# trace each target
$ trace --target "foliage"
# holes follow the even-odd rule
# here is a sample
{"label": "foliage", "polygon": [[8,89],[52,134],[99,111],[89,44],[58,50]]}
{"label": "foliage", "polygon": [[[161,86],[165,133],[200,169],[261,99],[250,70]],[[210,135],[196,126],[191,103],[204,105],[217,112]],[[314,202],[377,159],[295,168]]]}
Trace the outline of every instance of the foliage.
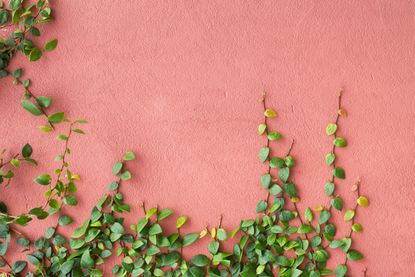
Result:
{"label": "foliage", "polygon": [[[18,50],[35,62],[42,56],[42,50],[27,36],[39,36],[40,32],[36,25],[50,21],[52,12],[48,1],[38,1],[34,4],[27,4],[20,0],[12,0],[6,5],[1,3],[0,14],[0,28],[16,27],[9,38],[0,40],[0,73],[2,77],[11,76],[14,83],[24,89],[22,107],[35,116],[44,116],[46,124],[38,128],[45,132],[53,132],[57,123],[68,130],[55,137],[63,143],[63,150],[55,159],[59,164],[53,173],[43,172],[34,179],[35,186],[46,187],[44,204],[19,215],[10,214],[5,203],[0,202],[0,270],[4,272],[1,276],[103,276],[102,264],[113,257],[117,263],[112,270],[112,274],[118,276],[183,276],[188,277],[217,276],[302,276],[316,277],[325,275],[346,276],[350,261],[362,260],[363,254],[353,247],[352,235],[363,231],[362,225],[355,221],[358,209],[369,205],[368,199],[360,194],[360,181],[351,188],[357,194],[354,208],[346,210],[344,201],[337,191],[338,180],[346,178],[346,170],[338,165],[336,149],[348,146],[347,140],[338,135],[340,118],[348,115],[341,104],[341,94],[339,94],[336,120],[326,126],[325,134],[332,140],[331,150],[325,157],[325,162],[330,170],[330,178],[323,189],[329,200],[327,204],[299,211],[300,193],[292,178],[296,163],[292,153],[293,142],[285,155],[276,155],[272,146],[284,137],[279,131],[272,130],[268,121],[277,117],[277,112],[266,105],[264,97],[259,100],[263,106],[264,121],[258,126],[258,134],[267,141],[258,154],[259,161],[267,165],[267,170],[260,177],[258,181],[266,191],[266,195],[256,206],[257,217],[243,220],[233,231],[222,228],[222,216],[217,226],[203,228],[200,232],[184,233],[183,228],[189,219],[185,214],[177,218],[174,232],[166,232],[166,219],[173,216],[172,209],[146,208],[143,202],[140,208],[143,215],[131,226],[126,226],[124,216],[134,208],[124,201],[123,184],[132,178],[132,173],[128,168],[129,161],[135,160],[136,156],[131,150],[113,165],[114,180],[108,185],[109,193],[105,194],[92,209],[89,217],[68,238],[62,234],[61,229],[73,224],[73,219],[65,213],[63,208],[77,206],[76,187],[81,178],[72,169],[69,162],[71,151],[69,143],[75,135],[86,134],[79,126],[88,122],[84,120],[70,120],[61,112],[48,113],[53,100],[47,96],[35,96],[29,88],[30,80],[22,79],[23,69],[8,70],[9,62]],[[33,158],[35,152],[30,144],[25,144],[19,153],[9,155],[4,149],[0,153],[0,186],[9,186],[21,163],[37,165],[38,161]],[[46,229],[44,235],[31,242],[20,229],[34,219],[44,219],[53,214],[59,215],[56,224]],[[202,239],[209,240],[207,251],[189,258],[184,253],[185,249]],[[338,234],[331,215],[336,212],[342,213],[345,223],[350,225],[350,231],[345,235]],[[27,258],[11,262],[8,258],[13,240],[19,245]],[[327,265],[330,258],[344,255],[344,262],[331,269]],[[57,39],[45,42],[44,51],[52,51],[57,45]],[[233,243],[232,251],[226,251],[225,244]]]}

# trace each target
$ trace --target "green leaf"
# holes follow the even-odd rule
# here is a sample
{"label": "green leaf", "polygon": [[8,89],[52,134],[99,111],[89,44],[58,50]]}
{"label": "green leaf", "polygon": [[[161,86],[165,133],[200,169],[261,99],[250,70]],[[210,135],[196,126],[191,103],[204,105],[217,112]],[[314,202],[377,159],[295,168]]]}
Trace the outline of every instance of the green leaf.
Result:
{"label": "green leaf", "polygon": [[183,247],[189,246],[190,245],[194,243],[194,242],[198,240],[199,236],[199,234],[197,233],[192,233],[185,235],[183,238],[182,243]]}
{"label": "green leaf", "polygon": [[90,250],[88,249],[82,254],[80,264],[83,268],[93,268],[95,265],[95,263],[90,254]]}
{"label": "green leaf", "polygon": [[334,208],[340,211],[343,209],[343,202],[341,198],[340,197],[336,197],[332,199],[331,203]]}
{"label": "green leaf", "polygon": [[132,176],[131,175],[130,171],[127,170],[122,173],[120,178],[122,179],[120,180],[126,181],[130,179],[131,179]]}
{"label": "green leaf", "polygon": [[276,132],[272,131],[274,132],[269,132],[267,137],[268,137],[269,140],[272,141],[278,140],[282,138],[284,136],[281,133],[277,132]]}
{"label": "green leaf", "polygon": [[69,274],[72,270],[74,266],[75,262],[75,261],[73,258],[72,260],[68,260],[61,265],[60,269],[61,273],[65,275],[65,274]]}
{"label": "green leaf", "polygon": [[39,126],[38,128],[42,131],[48,133],[46,132],[51,132],[53,130],[52,127],[45,125],[47,126]]}
{"label": "green leaf", "polygon": [[49,206],[54,209],[59,209],[60,207],[60,206],[59,202],[55,199],[50,199],[49,202]]}
{"label": "green leaf", "polygon": [[270,194],[272,195],[276,195],[282,192],[283,191],[281,187],[278,185],[276,184],[272,186],[269,190]]}
{"label": "green leaf", "polygon": [[70,138],[69,137],[63,134],[59,134],[56,138],[59,140],[66,141]]}
{"label": "green leaf", "polygon": [[22,76],[23,70],[20,68],[15,70],[11,73],[14,78],[20,78]]}
{"label": "green leaf", "polygon": [[285,166],[285,160],[281,158],[277,157],[272,157],[274,158],[271,158],[269,162],[269,166],[272,168],[281,168]]}
{"label": "green leaf", "polygon": [[[253,277],[257,276],[256,273],[256,265],[254,263],[250,262],[244,265],[240,274],[241,277]],[[281,258],[279,257],[283,257],[286,258],[284,256],[278,256],[277,259]]]}
{"label": "green leaf", "polygon": [[120,223],[116,222],[110,227],[112,228],[110,228],[112,232],[118,234],[122,234],[124,232],[124,228]]}
{"label": "green leaf", "polygon": [[33,26],[29,29],[29,33],[34,36],[40,36],[41,34],[39,29]]}
{"label": "green leaf", "polygon": [[328,165],[332,165],[334,163],[335,159],[335,154],[331,152],[327,154],[325,158],[327,166]]}
{"label": "green leaf", "polygon": [[206,266],[210,264],[210,262],[209,258],[202,254],[200,254],[191,258],[191,262],[195,265],[201,267],[202,267]]}
{"label": "green leaf", "polygon": [[49,41],[44,45],[44,49],[47,51],[53,51],[56,47],[58,43],[58,40],[56,39],[54,39]]}
{"label": "green leaf", "polygon": [[149,230],[149,235],[151,236],[156,235],[162,233],[162,229],[160,225],[156,223],[157,224],[152,225]]}
{"label": "green leaf", "polygon": [[25,79],[22,83],[22,85],[25,89],[26,88],[30,85],[30,80],[29,79]]}
{"label": "green leaf", "polygon": [[316,250],[313,255],[313,258],[318,262],[323,262],[327,261],[327,260],[329,257],[328,252],[324,250]]}
{"label": "green leaf", "polygon": [[64,203],[67,205],[72,206],[76,206],[78,203],[78,201],[75,195],[71,194],[72,195],[66,195],[64,198]]}
{"label": "green leaf", "polygon": [[179,217],[176,223],[176,228],[179,229],[185,224],[188,218],[187,216],[183,216]]}
{"label": "green leaf", "polygon": [[291,156],[287,156],[285,159],[285,164],[288,168],[292,168],[295,164],[295,161],[293,157]]}
{"label": "green leaf", "polygon": [[28,239],[21,237],[23,238],[20,238],[16,239],[16,241],[20,246],[25,247],[29,246],[30,242]]}
{"label": "green leaf", "polygon": [[150,245],[152,246],[148,247],[146,255],[147,254],[148,256],[152,256],[157,254],[160,253],[160,249],[156,246],[154,245]]}
{"label": "green leaf", "polygon": [[40,262],[38,258],[33,255],[29,255],[31,254],[27,255],[26,254],[26,258],[31,264],[35,265],[35,266],[40,264]]}
{"label": "green leaf", "polygon": [[333,145],[335,145],[337,147],[346,147],[347,145],[347,143],[345,139],[341,137],[336,137],[333,141]]}
{"label": "green leaf", "polygon": [[129,151],[128,152],[127,151],[123,157],[123,160],[127,161],[131,160],[135,160],[136,158],[135,154],[133,152]]}
{"label": "green leaf", "polygon": [[226,231],[222,228],[218,228],[217,232],[217,236],[218,240],[225,241],[227,239],[227,235]]}
{"label": "green leaf", "polygon": [[303,224],[298,228],[297,232],[300,234],[307,234],[312,232],[313,231],[313,227],[307,224]]}
{"label": "green leaf", "polygon": [[220,246],[220,243],[216,241],[212,241],[208,246],[208,251],[213,255],[217,254],[218,251]]}
{"label": "green leaf", "polygon": [[30,101],[26,99],[24,100],[22,100],[21,103],[24,109],[25,109],[31,113],[36,116],[38,116],[42,114],[42,112],[35,104]]}
{"label": "green leaf", "polygon": [[330,136],[336,133],[337,129],[337,125],[334,123],[329,123],[326,128],[326,133],[329,137]]}
{"label": "green leaf", "polygon": [[279,169],[279,170],[278,174],[281,181],[285,183],[288,179],[290,174],[290,169],[287,167],[286,167]]}
{"label": "green leaf", "polygon": [[352,226],[352,230],[355,232],[362,232],[363,228],[362,227],[359,223],[354,223]]}
{"label": "green leaf", "polygon": [[72,130],[75,134],[76,133],[84,135],[85,133],[83,130],[79,129],[74,129]]}
{"label": "green leaf", "polygon": [[83,236],[86,232],[89,226],[90,220],[91,219],[87,219],[83,224],[81,227],[76,228],[71,237],[74,238],[79,238]]}
{"label": "green leaf", "polygon": [[48,121],[52,123],[59,123],[63,121],[64,117],[64,112],[59,112],[48,116]]}
{"label": "green leaf", "polygon": [[331,217],[331,213],[330,212],[326,210],[322,210],[320,213],[319,218],[319,224],[323,224],[327,222]]}
{"label": "green leaf", "polygon": [[352,261],[355,261],[363,259],[363,256],[359,251],[355,250],[351,249],[353,250],[349,250],[347,254],[347,258]]}
{"label": "green leaf", "polygon": [[355,211],[351,209],[352,210],[348,210],[345,212],[344,219],[345,221],[349,221],[353,219],[355,215]]}
{"label": "green leaf", "polygon": [[17,159],[11,159],[10,162],[14,167],[19,167],[20,163],[21,162]]}
{"label": "green leaf", "polygon": [[258,130],[258,134],[260,135],[264,134],[264,133],[266,129],[266,124],[262,123],[260,125],[259,123]]}
{"label": "green leaf", "polygon": [[320,236],[319,235],[315,235],[317,236],[312,237],[311,241],[311,245],[312,247],[316,247],[320,245],[321,245],[322,240]]}
{"label": "green leaf", "polygon": [[330,242],[329,247],[335,249],[343,246],[344,244],[345,243],[341,240],[334,240]]}
{"label": "green leaf", "polygon": [[309,208],[308,207],[305,211],[304,217],[306,221],[311,222],[313,219],[313,214],[311,209]]}
{"label": "green leaf", "polygon": [[88,123],[88,121],[83,119],[78,119],[73,122],[75,122],[80,124],[84,124]]}
{"label": "green leaf", "polygon": [[279,203],[275,203],[277,204],[274,204],[270,207],[269,212],[269,213],[273,213],[279,209],[281,208],[281,204]]}
{"label": "green leaf", "polygon": [[289,183],[284,184],[283,189],[286,194],[292,198],[295,197],[297,197],[297,190],[294,184],[287,182]]}
{"label": "green leaf", "polygon": [[114,175],[118,175],[120,172],[123,166],[123,163],[121,162],[117,162],[116,164],[115,162],[113,169],[113,173]]}
{"label": "green leaf", "polygon": [[45,238],[48,239],[52,238],[54,235],[56,230],[54,230],[56,229],[52,227],[48,227],[48,229],[47,229],[45,234]]}
{"label": "green leaf", "polygon": [[144,218],[143,218],[139,220],[137,224],[136,232],[139,234],[145,227],[148,223],[149,222],[148,219]]}
{"label": "green leaf", "polygon": [[51,176],[48,174],[44,174],[39,176],[35,179],[34,180],[37,184],[44,185],[49,185],[51,181]]}
{"label": "green leaf", "polygon": [[22,156],[25,158],[29,158],[32,154],[33,150],[30,144],[25,144],[23,148],[22,149]]}
{"label": "green leaf", "polygon": [[39,105],[40,106],[44,108],[48,108],[52,103],[52,98],[50,97],[44,96],[40,96],[36,98],[36,101]]}
{"label": "green leaf", "polygon": [[27,226],[27,223],[31,221],[32,219],[29,217],[25,215],[22,215],[18,217],[15,221],[15,223],[21,226]]}
{"label": "green leaf", "polygon": [[266,161],[268,157],[270,150],[268,147],[262,147],[259,152],[259,158],[262,163]]}
{"label": "green leaf", "polygon": [[346,175],[344,169],[340,167],[337,167],[333,169],[333,176],[340,179],[345,179],[346,177]]}
{"label": "green leaf", "polygon": [[348,269],[346,265],[342,264],[336,267],[336,272],[335,270],[336,277],[344,277],[346,274]]}
{"label": "green leaf", "polygon": [[63,215],[59,217],[58,222],[60,226],[64,226],[68,225],[73,222],[73,219],[70,217],[66,215]]}
{"label": "green leaf", "polygon": [[9,3],[9,5],[10,9],[14,10],[18,9],[21,5],[23,1],[24,0],[10,0]]}
{"label": "green leaf", "polygon": [[259,213],[265,211],[267,207],[267,205],[266,201],[262,200],[260,201],[259,202],[256,207],[256,212]]}
{"label": "green leaf", "polygon": [[333,193],[335,188],[335,184],[330,182],[327,182],[325,185],[325,191],[326,195],[331,196]]}
{"label": "green leaf", "polygon": [[110,183],[108,187],[109,191],[114,191],[118,189],[119,187],[119,183],[115,181],[114,181]]}
{"label": "green leaf", "polygon": [[152,215],[156,214],[156,213],[158,210],[159,209],[155,207],[150,209],[149,209],[146,214],[146,218],[150,218]]}
{"label": "green leaf", "polygon": [[52,243],[55,245],[62,245],[66,243],[66,239],[63,237],[59,235],[57,235],[53,238]]}
{"label": "green leaf", "polygon": [[0,25],[4,25],[9,19],[9,12],[6,10],[2,9],[1,11],[0,9]]}
{"label": "green leaf", "polygon": [[34,47],[29,54],[29,60],[32,62],[36,61],[40,59],[42,55],[42,51],[38,48]]}
{"label": "green leaf", "polygon": [[272,178],[270,174],[263,174],[261,177],[261,183],[265,189],[268,189],[271,183]]}
{"label": "green leaf", "polygon": [[173,210],[169,209],[164,209],[160,211],[157,216],[157,220],[160,221],[168,217],[172,214],[173,214]]}
{"label": "green leaf", "polygon": [[13,274],[17,274],[21,272],[26,268],[27,264],[27,263],[28,262],[24,261],[18,260],[20,261],[16,261],[12,266],[12,270]]}

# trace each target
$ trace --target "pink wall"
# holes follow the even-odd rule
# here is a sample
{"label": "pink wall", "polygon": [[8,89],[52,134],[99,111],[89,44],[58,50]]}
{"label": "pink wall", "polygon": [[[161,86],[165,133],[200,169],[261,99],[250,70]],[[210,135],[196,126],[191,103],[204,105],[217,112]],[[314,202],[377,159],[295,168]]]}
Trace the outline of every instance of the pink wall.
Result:
{"label": "pink wall", "polygon": [[[348,187],[358,178],[362,178],[362,191],[371,201],[370,207],[361,211],[357,218],[365,228],[363,233],[355,236],[357,247],[367,256],[364,261],[355,263],[351,276],[361,276],[362,267],[367,266],[369,276],[412,276],[415,269],[415,242],[413,235],[415,212],[414,196],[415,134],[415,62],[415,4],[409,1],[109,1],[90,0],[86,1],[54,1],[57,21],[44,29],[48,37],[60,39],[58,48],[40,61],[29,65],[21,59],[14,63],[28,69],[35,93],[55,97],[55,108],[66,110],[69,117],[82,117],[88,119],[87,136],[74,141],[72,163],[84,180],[79,188],[80,209],[67,211],[78,216],[77,224],[82,222],[95,202],[107,189],[113,164],[128,148],[137,151],[139,159],[133,165],[134,181],[124,187],[130,201],[137,207],[140,200],[146,200],[148,206],[158,204],[192,217],[187,230],[199,230],[206,224],[215,224],[223,212],[225,225],[229,229],[237,225],[240,219],[254,216],[255,204],[266,195],[259,183],[259,175],[265,171],[257,160],[257,151],[264,143],[256,134],[256,127],[262,118],[260,104],[256,101],[264,89],[268,92],[268,100],[281,114],[273,126],[287,136],[275,149],[281,153],[285,152],[291,137],[297,139],[293,154],[297,160],[294,180],[301,189],[301,208],[326,202],[322,187],[330,174],[324,163],[324,154],[330,150],[330,140],[323,134],[326,124],[335,119],[337,90],[341,86],[345,87],[344,103],[349,115],[341,124],[341,132],[349,141],[349,148],[339,150],[339,162],[346,168],[348,177],[341,185],[340,191],[348,201],[347,207],[351,207],[354,199]],[[21,91],[2,80],[0,109],[3,114],[0,125],[3,134],[1,147],[10,147],[15,152],[28,140],[35,147],[35,156],[44,161],[35,170],[29,166],[3,194],[15,214],[42,202],[42,189],[31,181],[38,174],[55,168],[49,165],[63,145],[35,128],[43,122],[20,108]],[[44,224],[34,223],[33,235],[43,233],[46,228]]]}

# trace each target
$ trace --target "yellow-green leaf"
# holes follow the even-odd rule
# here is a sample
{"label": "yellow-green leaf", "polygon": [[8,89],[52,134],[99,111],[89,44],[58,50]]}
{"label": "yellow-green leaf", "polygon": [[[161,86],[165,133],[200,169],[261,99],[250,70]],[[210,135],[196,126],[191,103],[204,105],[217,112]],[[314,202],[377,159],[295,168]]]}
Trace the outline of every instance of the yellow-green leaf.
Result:
{"label": "yellow-green leaf", "polygon": [[367,207],[369,204],[368,199],[366,197],[362,196],[360,196],[357,200],[358,205],[365,207]]}
{"label": "yellow-green leaf", "polygon": [[264,115],[269,118],[272,118],[276,116],[278,114],[272,109],[267,109],[264,111]]}

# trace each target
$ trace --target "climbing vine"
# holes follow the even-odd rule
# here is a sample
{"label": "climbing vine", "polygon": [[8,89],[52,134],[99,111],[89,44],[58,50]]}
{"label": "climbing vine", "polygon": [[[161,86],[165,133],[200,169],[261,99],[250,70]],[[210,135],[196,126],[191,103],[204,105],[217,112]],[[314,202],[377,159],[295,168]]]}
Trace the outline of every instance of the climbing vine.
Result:
{"label": "climbing vine", "polygon": [[[259,161],[267,165],[267,170],[258,178],[258,183],[266,192],[255,208],[257,215],[253,218],[241,220],[239,225],[231,231],[222,227],[222,217],[217,225],[190,233],[183,233],[182,228],[189,219],[184,215],[177,217],[175,231],[167,233],[165,219],[174,215],[173,210],[156,207],[147,208],[144,202],[137,208],[124,201],[123,184],[133,178],[128,162],[137,158],[134,152],[128,151],[113,167],[114,180],[108,184],[108,192],[92,207],[90,215],[69,237],[63,235],[62,228],[73,223],[74,219],[64,213],[63,206],[69,207],[78,205],[76,190],[80,178],[70,166],[71,149],[70,142],[78,135],[85,135],[81,125],[88,123],[82,119],[69,120],[63,112],[49,112],[53,100],[47,96],[37,96],[30,90],[30,80],[24,77],[22,68],[9,70],[10,61],[20,51],[31,61],[38,61],[44,51],[52,51],[57,45],[57,40],[53,39],[45,43],[43,47],[37,47],[30,37],[40,36],[38,25],[49,22],[53,17],[49,1],[40,0],[33,4],[27,3],[22,0],[10,0],[7,5],[0,1],[0,29],[11,29],[11,35],[0,40],[0,76],[11,80],[23,90],[22,107],[35,116],[44,116],[45,124],[39,127],[40,131],[54,133],[56,123],[68,131],[55,135],[62,143],[62,151],[55,159],[58,164],[54,173],[43,173],[34,179],[34,184],[44,188],[45,202],[19,215],[10,215],[5,202],[0,202],[0,276],[105,276],[101,265],[108,261],[113,265],[112,274],[118,276],[183,276],[187,277],[218,276],[295,276],[316,277],[325,275],[346,276],[351,262],[363,259],[363,254],[354,247],[352,238],[363,230],[363,226],[354,219],[359,208],[368,206],[368,199],[361,194],[361,183],[359,179],[350,188],[356,195],[356,202],[352,209],[345,210],[344,200],[336,189],[340,180],[346,178],[346,170],[336,162],[336,148],[347,147],[347,140],[340,135],[340,120],[348,115],[342,104],[342,93],[339,93],[335,120],[327,125],[325,132],[332,140],[331,150],[324,159],[331,172],[331,177],[324,186],[324,192],[329,197],[328,204],[320,204],[301,212],[297,204],[300,200],[300,192],[291,176],[296,164],[292,154],[294,143],[283,153],[276,153],[274,145],[285,136],[270,127],[269,121],[277,117],[277,112],[266,104],[265,94],[260,100],[264,118],[258,127],[258,134],[265,142],[258,155]],[[0,186],[10,186],[22,162],[36,166],[35,152],[30,144],[24,144],[19,154],[0,151]],[[44,234],[33,241],[29,239],[23,227],[35,219],[42,220],[53,214],[59,215],[56,224],[45,229]],[[186,248],[201,240],[209,240],[207,251],[187,259]],[[335,213],[342,213],[345,224],[350,224],[350,231],[346,234],[339,234],[331,215]],[[14,240],[25,254],[25,259],[13,261],[10,246]],[[125,214],[133,212],[138,215],[136,223],[130,226],[125,225]],[[330,258],[344,256],[343,262],[332,268],[328,266]],[[224,245],[233,243],[232,251],[226,251]]]}

